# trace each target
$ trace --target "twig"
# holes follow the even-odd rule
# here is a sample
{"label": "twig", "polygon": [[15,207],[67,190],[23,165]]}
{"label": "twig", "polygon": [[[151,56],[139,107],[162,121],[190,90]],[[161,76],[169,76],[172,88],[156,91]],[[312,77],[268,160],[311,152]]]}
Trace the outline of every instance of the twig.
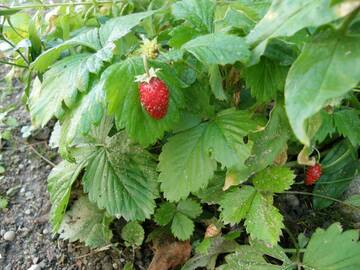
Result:
{"label": "twig", "polygon": [[[25,5],[13,6],[10,7],[6,6],[3,5],[4,8],[16,9],[20,10],[27,9],[32,9],[49,8],[63,6],[79,6],[83,5],[84,6],[88,5],[92,5],[95,3],[92,1],[90,2],[78,2],[62,3],[42,4]],[[112,3],[123,2],[121,1],[98,1],[97,4],[99,5]]]}
{"label": "twig", "polygon": [[105,251],[112,247],[113,244],[109,244],[105,246],[100,248],[96,249],[95,250],[83,255],[76,257],[75,258],[75,259],[79,259],[95,254],[100,252]]}
{"label": "twig", "polygon": [[30,144],[26,144],[34,153],[47,163],[53,167],[57,166],[55,165],[57,164],[55,164],[40,153],[31,145]]}
{"label": "twig", "polygon": [[5,61],[1,60],[0,59],[0,63],[7,65],[9,65],[21,68],[28,68],[28,66],[26,66],[18,64]]}
{"label": "twig", "polygon": [[360,207],[355,206],[340,200],[334,198],[329,196],[313,193],[298,191],[286,191],[282,193],[285,194],[296,194],[301,195],[312,196],[321,198],[333,201],[344,205],[351,208],[358,210],[360,210]]}

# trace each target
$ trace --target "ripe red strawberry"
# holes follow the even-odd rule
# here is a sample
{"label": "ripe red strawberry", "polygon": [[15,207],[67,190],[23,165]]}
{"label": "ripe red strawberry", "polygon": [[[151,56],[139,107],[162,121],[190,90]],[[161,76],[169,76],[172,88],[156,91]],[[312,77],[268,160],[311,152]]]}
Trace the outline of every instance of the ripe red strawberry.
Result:
{"label": "ripe red strawberry", "polygon": [[156,77],[152,77],[148,82],[143,82],[139,85],[140,99],[141,103],[150,116],[155,119],[161,119],[167,114],[169,99],[169,91],[167,85],[163,81]]}
{"label": "ripe red strawberry", "polygon": [[314,184],[320,177],[322,173],[322,169],[320,164],[318,163],[317,163],[313,166],[311,166],[307,169],[305,181],[304,181],[306,186],[307,185],[309,186]]}

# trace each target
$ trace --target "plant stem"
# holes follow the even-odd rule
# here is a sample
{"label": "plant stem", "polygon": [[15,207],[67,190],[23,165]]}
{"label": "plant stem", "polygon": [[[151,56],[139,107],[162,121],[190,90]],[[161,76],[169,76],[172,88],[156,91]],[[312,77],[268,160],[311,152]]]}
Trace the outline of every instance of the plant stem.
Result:
{"label": "plant stem", "polygon": [[[61,3],[43,4],[23,5],[9,7],[3,6],[6,8],[22,10],[25,9],[32,9],[49,8],[63,6],[79,6],[84,5],[82,6],[90,5],[94,5],[94,1],[89,1],[91,2],[79,2]],[[111,3],[122,2],[120,1],[97,1],[96,3],[99,5]]]}
{"label": "plant stem", "polygon": [[312,196],[321,198],[333,201],[341,204],[354,209],[359,210],[360,210],[360,208],[358,207],[345,202],[334,198],[329,196],[313,193],[298,191],[285,191],[282,193],[287,194],[296,194],[301,195]]}
{"label": "plant stem", "polygon": [[2,40],[9,44],[23,59],[28,65],[29,63],[29,62],[26,58],[22,53],[20,50],[21,49],[16,48],[16,46],[2,34],[0,34],[0,40]]}
{"label": "plant stem", "polygon": [[21,68],[29,68],[26,66],[14,63],[9,62],[1,60],[0,59],[0,63],[8,65],[15,66]]}
{"label": "plant stem", "polygon": [[148,78],[150,78],[150,74],[149,71],[147,59],[146,55],[145,54],[141,57],[143,58],[143,63],[146,74]]}
{"label": "plant stem", "polygon": [[299,250],[295,249],[282,249],[287,253],[295,253],[299,251],[301,253],[303,253],[307,250],[305,249],[297,249]]}

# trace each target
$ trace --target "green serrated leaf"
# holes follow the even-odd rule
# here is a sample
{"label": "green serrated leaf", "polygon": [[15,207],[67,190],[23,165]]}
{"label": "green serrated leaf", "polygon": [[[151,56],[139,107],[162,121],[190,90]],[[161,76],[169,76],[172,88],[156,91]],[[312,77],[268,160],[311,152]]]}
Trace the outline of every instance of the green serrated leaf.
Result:
{"label": "green serrated leaf", "polygon": [[331,99],[340,97],[347,93],[353,87],[357,85],[360,75],[360,47],[356,45],[360,42],[360,38],[355,36],[344,36],[330,30],[316,35],[312,41],[304,47],[302,52],[299,57],[292,66],[289,72],[286,83],[285,92],[286,109],[290,124],[298,140],[309,147],[310,139],[306,131],[306,120],[317,112]]}
{"label": "green serrated leaf", "polygon": [[247,216],[257,192],[253,187],[249,186],[243,186],[242,188],[238,188],[231,190],[223,195],[223,199],[220,201],[221,217],[225,224],[234,224],[238,223]]}
{"label": "green serrated leaf", "polygon": [[213,31],[213,24],[215,8],[215,3],[210,0],[184,0],[176,2],[172,6],[172,12],[175,18],[180,19],[184,19],[190,23],[194,27],[200,31],[204,33],[209,33]]}
{"label": "green serrated leaf", "polygon": [[109,20],[99,28],[99,36],[101,44],[109,44],[125,36],[132,31],[130,30],[138,25],[141,21],[148,17],[152,16],[157,11],[153,10],[149,10],[149,11],[130,14],[125,16],[116,17]]}
{"label": "green serrated leaf", "polygon": [[92,126],[98,126],[103,117],[106,109],[105,94],[103,89],[103,85],[97,83],[90,89],[88,93],[82,95],[79,100],[71,110],[66,112],[66,113],[62,120],[61,129],[61,143],[67,145],[71,145],[76,137],[87,135],[90,131]]}
{"label": "green serrated leaf", "polygon": [[127,223],[122,229],[121,234],[122,239],[125,241],[128,246],[141,246],[142,243],[144,239],[144,234],[145,234],[144,230],[140,224],[137,222],[135,221]]}
{"label": "green serrated leaf", "polygon": [[265,168],[269,165],[271,165],[281,152],[286,148],[287,142],[290,137],[290,129],[284,108],[278,103],[272,111],[270,115],[270,119],[263,131],[254,134],[253,142],[254,142],[250,157],[247,163],[254,171],[258,171]]}
{"label": "green serrated leaf", "polygon": [[[332,0],[274,0],[266,15],[263,18],[250,33],[247,37],[247,42],[254,47],[254,51],[253,58],[251,62],[253,64],[257,63],[260,57],[264,52],[268,41],[276,37],[287,36],[291,36],[301,29],[307,27],[314,27],[322,25],[337,19],[341,15],[336,13],[336,7],[331,5]],[[347,14],[340,14],[343,16]]]}
{"label": "green serrated leaf", "polygon": [[156,181],[157,177],[155,169],[155,162],[152,155],[142,148],[131,143],[124,132],[120,132],[107,140],[106,145],[98,148],[86,169],[83,181],[85,192],[88,192],[90,201],[96,202],[99,208],[105,208],[109,214],[117,217],[121,216],[128,220],[144,220],[149,217],[154,212],[155,204],[155,199],[158,195],[158,189]]}
{"label": "green serrated leaf", "polygon": [[177,207],[177,211],[182,213],[189,217],[189,218],[194,219],[199,216],[202,212],[202,210],[201,205],[197,202],[191,199],[186,199],[188,200],[183,200],[178,203]]}
{"label": "green serrated leaf", "polygon": [[43,53],[31,64],[31,68],[39,72],[43,72],[53,63],[59,58],[62,52],[70,48],[77,46],[83,46],[91,49],[96,51],[101,49],[101,44],[98,38],[98,29],[91,29],[83,32],[73,38],[66,41],[48,50]]}
{"label": "green serrated leaf", "polygon": [[[268,247],[262,243],[252,241],[250,246],[246,246],[244,245],[239,247],[236,252],[225,257],[226,262],[227,264],[222,266],[221,270],[236,270],[240,269],[263,270],[288,270],[293,269],[291,261],[287,257],[284,251],[278,246]],[[265,260],[264,255],[268,255],[281,261],[283,265],[277,265],[272,263]]]}
{"label": "green serrated leaf", "polygon": [[185,240],[189,239],[192,234],[194,230],[194,224],[192,220],[188,217],[180,212],[177,212],[174,217],[171,226],[171,231],[175,237],[176,237],[180,240]]}
{"label": "green serrated leaf", "polygon": [[213,161],[208,153],[204,148],[203,137],[207,127],[207,124],[201,124],[201,125],[181,133],[170,138],[164,146],[160,155],[158,168],[160,172],[159,179],[161,183],[161,188],[164,192],[164,196],[171,201],[177,201],[188,196],[190,192],[195,192],[207,185],[209,180],[213,175],[213,173],[216,168],[216,162]]}
{"label": "green serrated leaf", "polygon": [[48,189],[50,196],[50,200],[52,205],[50,213],[50,221],[52,225],[53,232],[57,232],[63,219],[69,200],[70,196],[71,188],[73,184],[86,164],[85,162],[81,161],[78,163],[71,163],[67,161],[63,161],[53,168],[48,178]]}
{"label": "green serrated leaf", "polygon": [[148,145],[153,143],[163,135],[165,131],[170,130],[180,120],[180,110],[183,106],[184,100],[183,94],[180,88],[185,86],[182,82],[178,80],[174,71],[171,67],[157,62],[151,62],[150,65],[155,68],[162,68],[157,74],[169,87],[170,97],[168,111],[165,117],[159,120],[151,118],[142,106],[140,102],[139,95],[138,84],[135,80],[135,76],[143,74],[144,70],[141,58],[137,57],[135,58],[129,58],[123,62],[112,65],[102,75],[101,80],[104,84],[104,88],[106,92],[108,104],[108,109],[110,113],[114,113],[117,127],[121,128],[125,127],[130,138],[143,145]]}
{"label": "green serrated leaf", "polygon": [[360,268],[360,243],[358,242],[359,232],[355,230],[351,230],[343,232],[339,223],[334,223],[327,230],[317,229],[311,238],[305,252],[303,260],[304,268],[308,270],[312,269],[319,270],[331,269],[336,270],[355,270]]}
{"label": "green serrated leaf", "polygon": [[339,133],[343,135],[344,137],[348,138],[354,147],[358,146],[360,143],[360,123],[359,112],[353,109],[348,109],[350,110],[344,110],[338,111],[333,114],[335,126]]}
{"label": "green serrated leaf", "polygon": [[112,219],[107,217],[106,216],[104,211],[99,210],[96,206],[89,202],[88,198],[86,196],[82,196],[75,202],[71,209],[66,213],[62,222],[59,230],[60,238],[68,240],[71,242],[77,241],[78,240],[84,242],[88,246],[93,248],[97,247],[101,247],[109,244],[112,237],[112,233],[110,229],[109,230],[109,225]]}
{"label": "green serrated leaf", "polygon": [[245,80],[247,87],[251,89],[251,95],[256,98],[260,102],[266,102],[276,98],[277,92],[282,92],[284,89],[286,77],[288,69],[287,67],[281,66],[275,62],[266,58],[262,58],[260,62],[257,64],[247,68],[244,70],[244,74]]}
{"label": "green serrated leaf", "polygon": [[70,108],[75,104],[79,92],[84,92],[87,90],[89,82],[89,72],[85,66],[88,54],[78,54],[63,59],[52,66],[44,75],[44,79],[41,84],[37,83],[34,86],[30,95],[29,102],[29,106],[33,125],[36,127],[45,126],[48,121],[54,116],[58,116],[62,109],[63,103]]}
{"label": "green serrated leaf", "polygon": [[207,186],[208,182],[212,177],[216,164],[212,158],[220,162],[226,167],[244,163],[249,154],[249,146],[244,144],[243,139],[249,132],[255,128],[255,123],[246,112],[229,109],[220,112],[214,120],[173,136],[169,140],[164,146],[159,158],[160,162],[158,167],[161,172],[159,178],[162,189],[166,198],[171,201],[177,201],[188,196],[189,192],[195,192]]}
{"label": "green serrated leaf", "polygon": [[269,167],[261,171],[256,174],[252,181],[256,189],[267,192],[279,193],[289,189],[294,182],[295,174],[287,167]]}
{"label": "green serrated leaf", "polygon": [[243,38],[233,35],[218,32],[216,33],[200,36],[186,43],[182,47],[182,49],[187,51],[194,55],[199,61],[203,63],[208,65],[215,64],[223,65],[228,64],[232,64],[238,61],[245,63],[249,60],[251,54],[249,50],[248,46]]}
{"label": "green serrated leaf", "polygon": [[229,253],[233,252],[238,249],[240,245],[236,241],[232,240],[227,240],[221,236],[216,236],[218,237],[204,239],[201,244],[205,243],[207,247],[205,252],[201,252],[197,249],[195,255],[189,260],[185,264],[180,270],[195,270],[201,267],[206,267],[209,269],[214,269],[216,260],[220,254]]}
{"label": "green serrated leaf", "polygon": [[176,212],[177,211],[176,206],[174,203],[164,202],[166,203],[162,203],[158,209],[156,211],[154,217],[155,222],[160,225],[163,226],[164,226],[170,223],[172,220]]}
{"label": "green serrated leaf", "polygon": [[281,231],[284,227],[283,220],[282,216],[277,208],[273,206],[272,196],[267,196],[257,193],[253,199],[251,207],[247,215],[245,222],[246,230],[250,234],[252,238],[259,239],[271,244],[276,244],[280,239]]}
{"label": "green serrated leaf", "polygon": [[245,219],[245,228],[252,238],[262,240],[271,244],[276,244],[279,240],[281,234],[281,230],[284,226],[282,222],[283,219],[277,208],[273,207],[272,195],[265,195],[260,193],[250,186],[244,186],[240,189],[234,189],[224,194],[223,198],[220,202],[221,213],[221,217],[225,224],[229,223],[234,224],[238,223],[243,219]]}

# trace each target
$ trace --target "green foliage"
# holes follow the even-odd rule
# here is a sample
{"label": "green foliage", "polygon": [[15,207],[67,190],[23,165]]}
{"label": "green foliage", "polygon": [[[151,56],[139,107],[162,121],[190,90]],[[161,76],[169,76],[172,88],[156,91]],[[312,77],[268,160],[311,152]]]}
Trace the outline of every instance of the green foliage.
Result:
{"label": "green foliage", "polygon": [[[353,179],[358,172],[360,167],[360,164],[355,151],[351,144],[347,141],[342,141],[333,148],[331,150],[325,157],[322,161],[323,173],[321,177],[315,186],[314,193],[322,195],[329,196],[335,198],[340,198]],[[334,202],[327,199],[318,197],[313,198],[314,207],[319,208],[324,208],[329,206]]]}
{"label": "green foliage", "polygon": [[310,139],[307,135],[305,125],[307,119],[319,111],[329,100],[341,97],[347,93],[351,89],[356,86],[359,80],[360,72],[359,64],[360,48],[356,45],[360,41],[359,37],[353,36],[348,36],[329,30],[315,35],[311,42],[306,44],[301,54],[290,69],[286,83],[285,92],[286,108],[290,123],[297,138],[306,145],[310,145]]}
{"label": "green foliage", "polygon": [[122,228],[121,235],[122,238],[125,242],[127,246],[131,246],[135,247],[141,245],[144,239],[144,230],[141,225],[138,222],[134,221],[128,223]]}
{"label": "green foliage", "polygon": [[306,249],[303,260],[306,269],[315,269],[317,270],[328,269],[329,265],[333,269],[337,270],[344,269],[354,270],[360,268],[360,243],[358,242],[359,236],[359,232],[355,230],[351,230],[343,232],[340,224],[336,223],[325,230],[321,229],[317,229],[310,240]]}
{"label": "green foliage", "polygon": [[[337,225],[316,232],[310,241],[302,261],[300,256],[289,259],[278,243],[285,223],[282,215],[275,205],[282,209],[283,195],[288,189],[305,191],[294,182],[296,172],[299,185],[306,176],[301,164],[315,162],[317,152],[323,174],[313,189],[313,204],[306,202],[309,207],[322,208],[330,206],[334,198],[339,200],[360,168],[357,154],[360,143],[359,96],[360,60],[358,22],[359,6],[353,1],[309,0],[241,0],[235,1],[189,0],[144,1],[112,2],[111,12],[100,14],[102,2],[87,3],[82,12],[66,6],[73,4],[61,3],[62,7],[50,11],[55,15],[47,21],[42,11],[58,4],[44,5],[33,18],[18,8],[1,8],[0,15],[3,22],[0,33],[1,61],[14,67],[12,74],[19,68],[26,70],[22,79],[27,82],[24,100],[29,109],[34,130],[57,120],[50,144],[57,147],[64,160],[54,167],[48,178],[48,188],[52,205],[50,217],[54,232],[71,241],[81,240],[91,247],[98,247],[109,243],[112,236],[109,225],[112,220],[122,218],[128,222],[120,233],[127,246],[141,247],[150,222],[143,222],[144,228],[137,222],[153,219],[156,224],[179,240],[196,239],[191,246],[197,246],[194,257],[185,264],[184,269],[203,267],[215,269],[219,255],[229,253],[220,269],[327,269],[330,264],[335,269],[358,269],[358,249],[354,231],[342,233]],[[169,91],[168,110],[162,119],[154,119],[145,110],[140,100],[138,76],[147,72],[148,68],[156,69],[156,76],[166,84]],[[248,235],[235,240],[228,235],[199,240],[201,231],[215,220],[225,232],[245,228]],[[0,123],[7,131],[17,121],[9,120]],[[358,197],[348,199],[349,204],[358,205]],[[299,246],[304,249],[307,242],[299,236]],[[0,108],[0,115],[5,119],[7,108]],[[2,132],[2,139],[9,139],[11,134]],[[79,198],[79,186],[86,194]],[[300,224],[296,231],[307,229]]]}
{"label": "green foliage", "polygon": [[155,163],[152,155],[140,147],[132,144],[125,133],[121,132],[107,140],[106,145],[98,147],[92,155],[83,178],[84,189],[89,195],[89,200],[96,203],[100,209],[105,208],[111,215],[119,217],[121,216],[128,220],[143,220],[150,217],[154,210],[155,206],[155,199],[158,195],[156,179],[157,175],[155,171]]}
{"label": "green foliage", "polygon": [[202,212],[200,204],[193,200],[188,199],[180,201],[177,205],[168,202],[162,203],[155,213],[154,218],[156,223],[162,226],[167,225],[171,223],[171,230],[174,236],[181,240],[185,240],[189,239],[192,234],[194,230],[194,226],[193,219],[197,218]]}

